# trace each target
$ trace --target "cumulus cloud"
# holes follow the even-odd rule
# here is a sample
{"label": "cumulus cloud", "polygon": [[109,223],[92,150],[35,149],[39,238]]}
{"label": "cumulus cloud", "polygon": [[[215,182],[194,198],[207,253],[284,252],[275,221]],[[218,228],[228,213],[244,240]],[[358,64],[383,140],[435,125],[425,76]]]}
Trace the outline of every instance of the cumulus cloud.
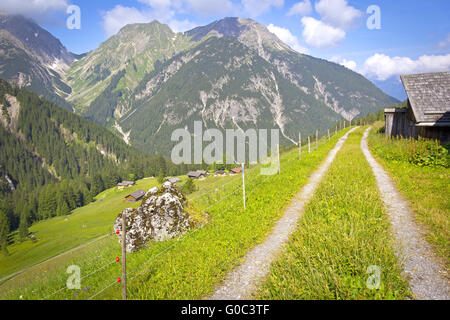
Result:
{"label": "cumulus cloud", "polygon": [[267,28],[271,32],[276,35],[279,39],[288,45],[293,49],[301,53],[308,53],[309,51],[308,49],[300,45],[298,38],[291,33],[290,30],[270,24]]}
{"label": "cumulus cloud", "polygon": [[65,12],[69,4],[67,0],[0,0],[0,10],[4,11],[10,14],[19,14],[27,17],[32,18],[39,22],[44,23],[49,19],[51,19],[55,13]]}
{"label": "cumulus cloud", "polygon": [[[177,14],[194,14],[203,17],[228,14],[232,12],[237,12],[236,7],[231,0],[137,0],[144,5],[144,8],[138,9],[135,7],[126,7],[121,5],[117,5],[112,9],[104,13],[102,24],[106,34],[110,36],[116,33],[126,24],[148,22],[154,20],[168,24],[175,32],[185,31],[194,28],[197,24],[187,19],[181,20],[177,19]],[[284,0],[275,0],[279,2]]]}
{"label": "cumulus cloud", "polygon": [[189,20],[185,19],[184,20],[170,19],[167,23],[171,29],[175,32],[182,32],[193,29],[194,28],[198,26],[199,25]]}
{"label": "cumulus cloud", "polygon": [[426,55],[420,56],[416,61],[408,57],[392,57],[382,54],[377,53],[366,60],[361,70],[361,73],[368,77],[373,78],[377,80],[384,81],[392,77],[404,74],[419,73],[445,71],[450,70],[450,54],[444,55]]}
{"label": "cumulus cloud", "polygon": [[144,23],[152,21],[153,17],[152,12],[146,11],[141,11],[133,7],[125,7],[117,4],[114,8],[108,11],[103,14],[103,19],[102,24],[106,34],[108,37],[113,35],[117,33],[122,27],[128,24],[139,23]]}
{"label": "cumulus cloud", "polygon": [[115,34],[123,27],[128,24],[139,23],[147,23],[157,19],[159,22],[168,24],[174,32],[179,32],[188,30],[197,26],[198,25],[186,19],[182,20],[175,19],[175,15],[176,11],[172,8],[173,3],[169,3],[171,0],[141,0],[141,1],[153,6],[143,10],[140,10],[134,7],[126,7],[121,5],[117,5],[112,9],[103,13],[102,26],[107,36],[109,37]]}
{"label": "cumulus cloud", "polygon": [[318,48],[328,48],[334,46],[344,40],[346,36],[346,32],[344,30],[330,26],[323,22],[315,19],[311,17],[303,17],[301,21],[304,27],[302,35],[306,43],[311,46]]}
{"label": "cumulus cloud", "polygon": [[291,7],[287,14],[288,16],[299,15],[304,16],[309,15],[312,11],[312,6],[310,0],[304,0],[304,1],[296,3]]}
{"label": "cumulus cloud", "polygon": [[284,4],[284,0],[242,0],[242,4],[245,12],[251,17],[256,17],[261,15],[261,14],[265,13],[274,7],[277,8],[281,8]]}
{"label": "cumulus cloud", "polygon": [[347,59],[336,56],[330,59],[331,62],[334,62],[343,66],[347,68],[356,72],[358,72],[357,65],[357,64],[355,61],[351,60],[347,60]]}
{"label": "cumulus cloud", "polygon": [[349,6],[346,0],[321,0],[315,4],[315,9],[320,15],[323,21],[328,24],[334,27],[342,29],[347,29],[354,25],[357,20],[363,17],[364,13],[358,10],[351,6]]}

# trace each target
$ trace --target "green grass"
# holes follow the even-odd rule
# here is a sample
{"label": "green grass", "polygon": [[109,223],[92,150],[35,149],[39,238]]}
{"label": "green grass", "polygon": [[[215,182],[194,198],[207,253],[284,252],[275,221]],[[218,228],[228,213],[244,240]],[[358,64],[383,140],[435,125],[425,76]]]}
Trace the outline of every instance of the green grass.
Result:
{"label": "green grass", "polygon": [[377,129],[385,123],[378,123],[369,136],[369,146],[374,155],[377,159],[389,173],[400,193],[408,199],[410,204],[410,208],[414,211],[416,220],[422,224],[425,228],[426,239],[433,245],[437,254],[442,257],[448,271],[450,263],[450,218],[449,214],[450,210],[450,169],[440,165],[424,166],[417,165],[411,162],[406,158],[402,157],[392,157],[391,154],[399,154],[405,149],[414,147],[413,144],[423,144],[423,142],[412,141],[403,139],[397,140],[398,139],[389,140],[385,138],[384,134],[377,133]]}
{"label": "green grass", "polygon": [[[249,248],[264,240],[292,198],[307,181],[310,174],[315,170],[345,131],[342,131],[327,144],[322,140],[318,150],[308,154],[304,152],[301,163],[297,160],[298,156],[297,149],[282,155],[282,175],[260,176],[258,165],[247,171],[247,211],[242,209],[241,176],[224,178],[218,177],[195,182],[200,190],[189,196],[196,210],[206,212],[210,216],[208,224],[202,228],[192,230],[182,238],[163,242],[153,242],[143,250],[127,255],[128,285],[128,295],[130,299],[198,299],[210,294],[232,268],[237,266]],[[80,266],[83,278],[81,286],[86,289],[75,292],[65,289],[50,297],[50,299],[120,299],[121,295],[120,285],[114,282],[121,274],[119,262],[110,264],[120,253],[120,247],[116,237],[112,236],[72,257],[46,269],[42,266],[25,277],[12,280],[0,288],[0,297],[8,299],[40,299],[64,287],[68,276],[65,272],[68,265],[75,264]],[[108,263],[103,269],[95,271]],[[120,210],[114,209],[115,214]]]}
{"label": "green grass", "polygon": [[57,217],[35,223],[28,229],[38,240],[34,242],[30,240],[22,242],[17,241],[17,235],[12,236],[14,243],[7,248],[10,254],[8,257],[0,256],[0,279],[21,270],[46,260],[59,254],[95,239],[112,231],[112,225],[119,212],[128,207],[137,207],[137,203],[126,202],[124,198],[126,195],[139,189],[147,190],[157,184],[155,179],[138,180],[136,186],[121,191],[116,188],[109,189],[103,192],[96,197],[96,201],[85,206],[74,210],[70,215]]}
{"label": "green grass", "polygon": [[[401,271],[394,253],[390,225],[384,211],[374,176],[360,149],[360,144],[363,130],[361,128],[351,134],[336,158],[326,176],[319,186],[313,198],[306,208],[296,230],[278,259],[272,266],[270,273],[255,296],[259,299],[328,299],[332,300],[365,299],[403,299],[409,296],[408,285],[400,276]],[[366,274],[368,267],[374,265],[381,269],[381,285],[379,289],[368,289],[366,282],[371,274]]]}

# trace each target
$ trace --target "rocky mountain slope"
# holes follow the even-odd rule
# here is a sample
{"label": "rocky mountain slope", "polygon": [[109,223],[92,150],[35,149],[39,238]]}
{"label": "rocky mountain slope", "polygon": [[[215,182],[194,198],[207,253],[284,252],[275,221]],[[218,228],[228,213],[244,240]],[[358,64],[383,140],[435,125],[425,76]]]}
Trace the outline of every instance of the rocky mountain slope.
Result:
{"label": "rocky mountain slope", "polygon": [[[349,119],[398,103],[362,76],[334,63],[298,53],[282,42],[264,26],[250,19],[226,18],[184,33],[175,33],[167,26],[155,21],[147,24],[128,25],[87,55],[72,63],[69,68],[64,67],[53,82],[53,92],[71,104],[76,112],[115,131],[128,143],[150,151],[169,155],[173,144],[170,140],[171,133],[175,128],[192,127],[194,120],[201,120],[207,128],[280,128],[285,142],[295,142],[299,129],[306,135],[314,132],[316,128],[324,129],[343,119]],[[70,53],[67,58],[53,61],[64,61],[65,65],[70,64]],[[0,64],[5,58],[0,53]]]}
{"label": "rocky mountain slope", "polygon": [[59,40],[54,37],[48,32],[32,21],[16,15],[10,15],[0,12],[0,77],[11,82],[19,86],[28,88],[65,108],[72,109],[70,105],[63,99],[71,92],[71,88],[62,80],[64,73],[76,58],[76,55],[72,54],[63,46]]}

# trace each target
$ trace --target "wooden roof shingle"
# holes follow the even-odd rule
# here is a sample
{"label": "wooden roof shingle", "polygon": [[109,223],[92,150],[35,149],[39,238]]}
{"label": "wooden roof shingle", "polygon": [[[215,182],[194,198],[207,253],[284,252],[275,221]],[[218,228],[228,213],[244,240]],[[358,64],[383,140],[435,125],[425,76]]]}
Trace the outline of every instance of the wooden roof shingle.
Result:
{"label": "wooden roof shingle", "polygon": [[413,112],[416,120],[417,124],[429,124],[450,126],[450,71],[442,72],[404,75],[400,77],[407,94]]}
{"label": "wooden roof shingle", "polygon": [[140,189],[141,190],[138,190],[132,193],[125,198],[131,197],[137,200],[139,200],[144,196],[146,192],[145,191]]}

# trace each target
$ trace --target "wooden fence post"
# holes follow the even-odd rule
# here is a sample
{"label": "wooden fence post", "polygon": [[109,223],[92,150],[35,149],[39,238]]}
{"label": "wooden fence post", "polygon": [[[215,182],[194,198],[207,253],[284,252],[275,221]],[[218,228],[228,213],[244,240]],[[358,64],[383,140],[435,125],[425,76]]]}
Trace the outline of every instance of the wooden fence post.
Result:
{"label": "wooden fence post", "polygon": [[245,188],[245,172],[244,163],[242,163],[242,174],[243,190],[243,202],[244,210],[246,209],[246,205]]}
{"label": "wooden fence post", "polygon": [[280,157],[280,147],[278,143],[277,147],[278,163],[278,174],[281,174]]}
{"label": "wooden fence post", "polygon": [[330,130],[328,128],[328,140],[330,140]]}
{"label": "wooden fence post", "polygon": [[311,151],[310,144],[310,136],[308,136],[308,153],[312,152]]}
{"label": "wooden fence post", "polygon": [[299,160],[301,160],[301,150],[302,152],[301,147],[302,147],[301,144],[301,134],[299,131],[299,141],[298,139],[299,143]]}
{"label": "wooden fence post", "polygon": [[318,131],[316,128],[316,148],[315,148],[317,151],[318,147]]}
{"label": "wooden fence post", "polygon": [[122,298],[123,300],[127,300],[127,295],[126,274],[126,214],[122,212],[122,276],[121,280],[122,286]]}

